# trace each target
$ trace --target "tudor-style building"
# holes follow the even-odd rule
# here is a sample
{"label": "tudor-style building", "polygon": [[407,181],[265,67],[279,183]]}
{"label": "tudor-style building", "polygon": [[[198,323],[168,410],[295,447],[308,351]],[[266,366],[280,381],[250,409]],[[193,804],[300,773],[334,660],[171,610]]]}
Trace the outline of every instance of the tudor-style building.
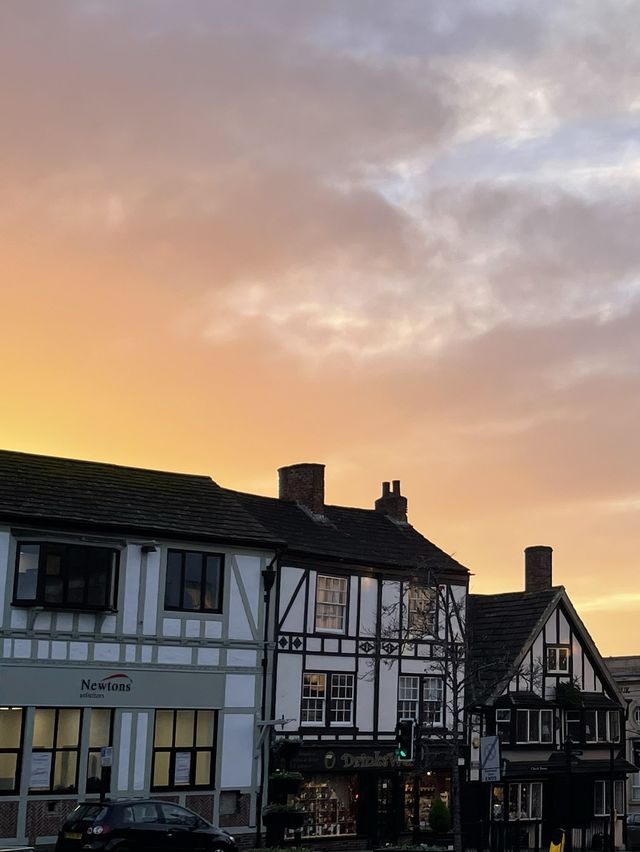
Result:
{"label": "tudor-style building", "polygon": [[[625,807],[624,785],[626,774],[634,768],[625,760],[625,700],[562,586],[552,587],[551,547],[537,546],[525,550],[525,591],[513,593],[469,596],[470,671],[473,676],[469,732],[471,761],[465,800],[465,819],[470,837],[484,826],[489,834],[482,840],[493,848],[542,848],[555,828],[573,829],[567,836],[567,848],[605,848],[613,825],[616,846],[622,844]],[[500,777],[497,781],[483,780],[480,749],[482,737],[498,736],[501,752]]]}
{"label": "tudor-style building", "polygon": [[[424,828],[431,804],[437,796],[450,802],[452,760],[446,741],[462,733],[450,712],[451,679],[446,666],[446,645],[463,634],[469,571],[421,535],[407,521],[407,501],[400,493],[400,482],[383,483],[383,493],[372,510],[324,504],[324,465],[302,464],[279,469],[279,499],[232,492],[246,510],[277,537],[287,541],[287,550],[280,556],[271,619],[275,649],[271,670],[271,716],[285,719],[284,735],[302,737],[302,746],[290,765],[305,775],[300,796],[307,815],[302,832],[305,844],[315,839],[365,846],[373,840],[388,839],[417,822]],[[403,717],[417,720],[416,759],[400,764],[395,755],[397,721]]]}
{"label": "tudor-style building", "polygon": [[208,478],[4,451],[0,455],[0,845],[52,841],[65,816],[79,799],[98,795],[101,781],[100,748],[113,748],[110,793],[118,797],[151,795],[165,801],[159,808],[173,807],[172,821],[182,818],[175,806],[184,805],[253,842],[262,780],[256,754],[262,714],[264,615],[263,573],[269,574],[279,542],[227,493]]}
{"label": "tudor-style building", "polygon": [[640,825],[640,656],[636,655],[607,657],[605,661],[628,705],[627,732],[627,759],[634,764],[635,770],[628,778],[627,787],[627,810],[629,815],[633,814],[633,824]]}

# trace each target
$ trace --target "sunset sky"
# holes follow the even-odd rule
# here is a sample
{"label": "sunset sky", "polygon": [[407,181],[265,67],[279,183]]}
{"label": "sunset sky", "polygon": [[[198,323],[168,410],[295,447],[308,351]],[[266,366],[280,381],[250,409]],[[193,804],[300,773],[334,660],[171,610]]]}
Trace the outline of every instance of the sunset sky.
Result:
{"label": "sunset sky", "polygon": [[543,543],[554,547],[554,582],[564,585],[604,654],[638,653],[640,511],[640,4],[635,0],[86,0],[0,0],[0,344],[3,366],[0,447],[209,475],[224,486],[275,495],[277,467],[303,461],[326,463],[327,502],[373,507],[382,480],[400,479],[413,525],[472,570],[474,592],[522,589],[524,546]]}

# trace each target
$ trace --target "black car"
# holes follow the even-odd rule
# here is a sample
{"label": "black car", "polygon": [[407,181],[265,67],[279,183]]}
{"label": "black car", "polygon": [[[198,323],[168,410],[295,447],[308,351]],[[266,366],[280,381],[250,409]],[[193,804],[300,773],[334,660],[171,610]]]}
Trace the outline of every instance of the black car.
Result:
{"label": "black car", "polygon": [[58,836],[55,852],[79,852],[83,850],[95,850],[101,852],[191,852],[237,852],[237,846],[233,837],[223,830],[215,827],[193,812],[176,804],[150,799],[131,799],[114,801],[80,803],[67,818]]}

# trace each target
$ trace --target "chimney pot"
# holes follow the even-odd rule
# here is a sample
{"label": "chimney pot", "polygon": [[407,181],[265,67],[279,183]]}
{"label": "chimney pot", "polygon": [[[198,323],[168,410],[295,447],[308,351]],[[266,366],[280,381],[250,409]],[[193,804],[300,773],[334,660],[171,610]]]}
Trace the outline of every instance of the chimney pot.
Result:
{"label": "chimney pot", "polygon": [[324,515],[324,472],[325,468],[324,464],[308,463],[301,463],[283,467],[278,470],[279,478],[279,498],[285,500],[291,500],[299,502],[313,513],[320,516]]}
{"label": "chimney pot", "polygon": [[400,523],[407,524],[407,499],[400,494],[400,480],[393,480],[393,489],[390,493],[390,482],[382,482],[382,496],[375,501],[375,510],[384,514],[393,520]]}
{"label": "chimney pot", "polygon": [[525,591],[541,591],[552,587],[552,549],[550,546],[538,545],[525,548]]}

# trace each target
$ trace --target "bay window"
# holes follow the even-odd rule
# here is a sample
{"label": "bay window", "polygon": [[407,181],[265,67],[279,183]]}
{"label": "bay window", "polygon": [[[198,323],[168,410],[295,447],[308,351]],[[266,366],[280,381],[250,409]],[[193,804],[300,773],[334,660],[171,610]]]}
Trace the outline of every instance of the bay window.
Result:
{"label": "bay window", "polygon": [[553,743],[553,711],[549,709],[518,709],[516,715],[516,739],[518,743]]}
{"label": "bay window", "polygon": [[615,710],[585,710],[585,738],[587,743],[604,742],[620,742],[620,716],[619,711]]}

